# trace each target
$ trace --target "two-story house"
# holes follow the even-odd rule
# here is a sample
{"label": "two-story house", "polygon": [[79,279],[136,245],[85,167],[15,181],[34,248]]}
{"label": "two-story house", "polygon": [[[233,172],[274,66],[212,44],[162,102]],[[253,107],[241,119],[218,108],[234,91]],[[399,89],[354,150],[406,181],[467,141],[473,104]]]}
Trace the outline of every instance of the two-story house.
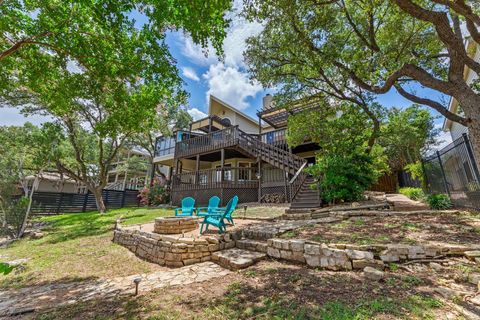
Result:
{"label": "two-story house", "polygon": [[198,204],[206,204],[211,196],[218,195],[224,205],[233,195],[238,195],[241,203],[252,202],[268,202],[273,200],[292,203],[292,208],[309,207],[316,207],[320,205],[319,193],[309,187],[313,182],[302,170],[315,159],[314,151],[319,147],[315,144],[307,142],[293,149],[289,148],[286,142],[287,121],[290,114],[301,111],[302,107],[287,109],[276,108],[272,103],[272,97],[268,95],[264,98],[262,109],[257,112],[258,120],[253,118],[215,97],[210,95],[207,117],[192,122],[187,130],[176,131],[172,137],[159,137],[156,142],[154,164],[169,167],[168,177],[171,183],[172,203],[178,205],[183,197],[194,197]]}

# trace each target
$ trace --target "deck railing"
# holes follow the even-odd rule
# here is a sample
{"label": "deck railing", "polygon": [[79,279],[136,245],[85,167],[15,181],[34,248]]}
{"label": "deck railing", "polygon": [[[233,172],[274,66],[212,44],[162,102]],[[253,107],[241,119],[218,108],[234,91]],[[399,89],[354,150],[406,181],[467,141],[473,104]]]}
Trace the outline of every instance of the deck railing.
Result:
{"label": "deck railing", "polygon": [[208,152],[216,150],[223,148],[230,147],[236,144],[236,139],[238,136],[238,126],[234,126],[225,129],[213,132],[200,136],[190,139],[182,141],[176,143],[175,152],[175,157],[186,157],[194,155]]}
{"label": "deck railing", "polygon": [[261,141],[264,143],[277,146],[286,147],[287,143],[286,142],[286,128],[276,130],[267,132],[261,134]]}
{"label": "deck railing", "polygon": [[183,190],[206,189],[230,187],[239,188],[258,188],[258,181],[256,177],[256,168],[248,167],[223,167],[225,168],[220,168],[201,170],[193,172],[188,172],[174,175],[172,181],[172,186],[174,190]]}

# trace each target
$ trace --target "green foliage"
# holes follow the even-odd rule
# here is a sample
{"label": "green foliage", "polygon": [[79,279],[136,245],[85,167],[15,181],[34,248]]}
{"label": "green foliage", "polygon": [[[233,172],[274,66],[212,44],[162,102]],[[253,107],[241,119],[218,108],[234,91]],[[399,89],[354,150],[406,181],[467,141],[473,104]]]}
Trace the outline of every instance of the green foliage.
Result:
{"label": "green foliage", "polygon": [[15,267],[10,265],[6,263],[0,262],[0,274],[7,275],[12,272]]}
{"label": "green foliage", "polygon": [[427,196],[426,201],[430,208],[430,209],[437,210],[444,210],[452,208],[453,205],[451,200],[449,196],[445,194],[432,194]]}
{"label": "green foliage", "polygon": [[404,188],[400,188],[399,191],[402,194],[413,200],[418,201],[423,200],[425,197],[425,195],[422,189],[420,188],[406,187]]}
{"label": "green foliage", "polygon": [[425,175],[421,161],[417,161],[417,162],[407,164],[404,168],[405,171],[410,174],[413,179],[416,179],[420,181],[421,185],[425,187],[426,186]]}
{"label": "green foliage", "polygon": [[156,205],[165,204],[169,203],[170,199],[170,195],[169,191],[165,185],[161,183],[157,178],[152,186],[146,187],[140,191],[139,197],[140,201],[143,205]]}
{"label": "green foliage", "polygon": [[[187,101],[187,93],[182,89],[183,82],[165,39],[167,31],[182,29],[190,34],[194,42],[206,46],[209,40],[219,53],[228,22],[223,15],[231,6],[230,1],[140,1],[132,0],[112,1],[25,1],[13,0],[4,2],[0,6],[0,33],[6,36],[0,38],[0,99],[3,105],[16,105],[26,114],[39,114],[47,115],[54,119],[59,137],[65,137],[55,154],[55,164],[57,169],[72,179],[82,182],[95,195],[98,209],[102,212],[106,210],[99,192],[105,185],[108,168],[117,153],[134,134],[147,132],[157,127],[158,113],[174,110]],[[140,16],[144,22],[135,21],[134,16]]]}
{"label": "green foliage", "polygon": [[412,105],[403,110],[395,109],[390,109],[387,114],[385,123],[381,127],[381,131],[378,142],[384,149],[388,159],[389,166],[395,170],[401,170],[408,164],[417,163],[421,160],[423,152],[436,144],[435,138],[438,133],[434,123],[435,118],[428,110],[417,105]]}
{"label": "green foliage", "polygon": [[330,203],[336,203],[340,201],[357,201],[362,199],[364,191],[379,178],[379,174],[374,165],[374,160],[371,155],[363,153],[353,153],[348,155],[334,154],[319,158],[317,164],[309,168],[308,171],[320,180],[321,193],[324,200]]}
{"label": "green foliage", "polygon": [[[364,113],[353,107],[353,105],[348,103],[338,104],[335,108],[329,105],[309,111],[298,113],[289,117],[288,122],[287,140],[289,145],[294,147],[303,143],[308,140],[317,143],[322,146],[322,155],[338,153],[346,154],[354,150],[365,150],[371,133],[372,124],[368,116]],[[374,108],[380,108],[378,105]]]}

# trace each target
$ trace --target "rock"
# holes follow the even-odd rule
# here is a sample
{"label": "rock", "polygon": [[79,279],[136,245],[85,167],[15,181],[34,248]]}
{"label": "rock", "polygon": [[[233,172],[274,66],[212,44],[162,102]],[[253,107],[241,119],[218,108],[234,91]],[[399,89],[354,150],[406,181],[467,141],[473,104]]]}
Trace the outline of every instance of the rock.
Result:
{"label": "rock", "polygon": [[476,273],[473,273],[468,275],[468,282],[469,282],[475,285],[479,285],[480,283],[480,274]]}
{"label": "rock", "polygon": [[369,279],[370,280],[377,281],[381,280],[385,277],[385,273],[374,268],[368,266],[363,269],[363,270],[365,278]]}
{"label": "rock", "polygon": [[36,240],[36,239],[40,239],[44,237],[44,234],[41,232],[33,232],[30,234],[30,238]]}
{"label": "rock", "polygon": [[480,306],[480,294],[477,294],[476,296],[470,299],[470,303],[471,302],[476,305],[479,306]]}
{"label": "rock", "polygon": [[442,271],[443,270],[443,266],[438,263],[432,262],[429,263],[430,268],[438,272],[438,271]]}
{"label": "rock", "polygon": [[465,251],[464,254],[467,258],[473,261],[476,261],[477,258],[480,258],[480,250],[475,250],[473,251]]}
{"label": "rock", "polygon": [[367,251],[363,251],[347,249],[345,250],[349,258],[353,260],[373,260],[374,258],[374,257],[373,253]]}
{"label": "rock", "polygon": [[468,294],[469,293],[460,291],[445,287],[438,287],[434,289],[434,291],[440,294],[444,297],[448,299],[452,299],[460,297],[460,298]]}

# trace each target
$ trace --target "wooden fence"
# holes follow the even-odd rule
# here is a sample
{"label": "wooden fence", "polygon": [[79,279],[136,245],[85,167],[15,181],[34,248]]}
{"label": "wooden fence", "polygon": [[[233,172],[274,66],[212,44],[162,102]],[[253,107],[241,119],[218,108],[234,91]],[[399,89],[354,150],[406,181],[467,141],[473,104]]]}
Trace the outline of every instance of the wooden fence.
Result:
{"label": "wooden fence", "polygon": [[[32,213],[37,214],[48,214],[71,213],[78,213],[97,209],[94,196],[90,192],[83,194],[79,194],[55,192],[35,192],[33,196]],[[127,189],[123,191],[111,190],[103,190],[102,194],[105,205],[108,209],[115,208],[130,207],[139,206],[138,190],[131,190]]]}

